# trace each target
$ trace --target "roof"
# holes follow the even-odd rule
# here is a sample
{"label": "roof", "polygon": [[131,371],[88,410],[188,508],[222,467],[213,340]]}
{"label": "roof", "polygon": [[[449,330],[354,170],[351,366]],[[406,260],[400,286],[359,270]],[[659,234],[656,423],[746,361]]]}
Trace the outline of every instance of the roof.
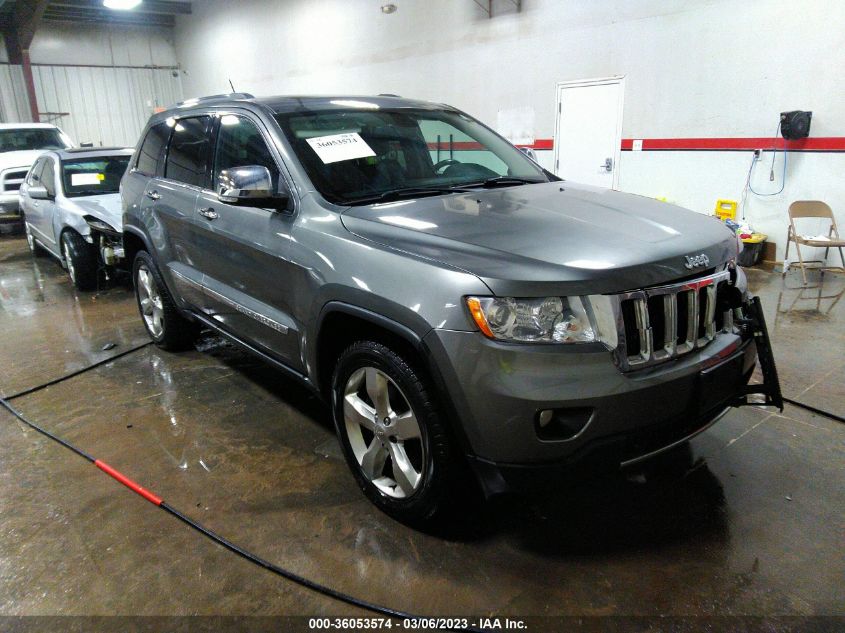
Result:
{"label": "roof", "polygon": [[0,123],[0,130],[7,129],[20,129],[43,128],[58,129],[57,126],[51,124],[45,123],[20,122],[16,123]]}
{"label": "roof", "polygon": [[275,96],[252,99],[252,101],[265,105],[276,113],[299,112],[313,110],[335,110],[391,108],[442,109],[444,105],[425,101],[385,95],[369,96],[341,95],[339,96]]}
{"label": "roof", "polygon": [[387,95],[368,96],[354,95],[319,96],[315,95],[254,97],[246,93],[233,93],[188,99],[159,113],[154,119],[161,120],[183,110],[213,106],[218,107],[222,106],[249,103],[261,105],[275,113],[302,112],[321,110],[334,110],[394,108],[439,109],[447,106],[430,102]]}
{"label": "roof", "polygon": [[134,148],[118,147],[100,147],[96,148],[75,148],[50,150],[62,160],[83,158],[90,157],[114,156],[119,155],[126,156],[130,156],[134,153]]}

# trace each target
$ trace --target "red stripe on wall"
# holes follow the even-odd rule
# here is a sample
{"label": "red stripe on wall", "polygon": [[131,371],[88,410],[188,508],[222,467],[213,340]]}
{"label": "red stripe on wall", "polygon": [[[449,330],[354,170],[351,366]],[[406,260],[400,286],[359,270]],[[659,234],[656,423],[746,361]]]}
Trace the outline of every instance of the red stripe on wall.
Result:
{"label": "red stripe on wall", "polygon": [[[752,151],[756,149],[769,150],[780,150],[801,151],[836,152],[845,151],[845,137],[819,137],[785,141],[781,138],[767,137],[763,138],[664,138],[642,139],[642,151],[664,151],[668,150],[681,151]],[[634,139],[623,139],[621,145],[622,151],[631,151]]]}
{"label": "red stripe on wall", "polygon": [[[817,137],[794,140],[785,140],[781,138],[763,137],[727,138],[661,138],[642,139],[642,151],[752,151],[758,149],[769,151],[786,149],[792,151],[821,152],[845,152],[845,137]],[[517,144],[517,147],[525,147],[537,150],[554,150],[554,139],[537,139],[531,144]],[[485,149],[479,142],[454,141],[450,148],[456,151],[465,150],[480,150]],[[628,138],[621,141],[621,151],[632,151],[634,138]],[[450,145],[448,141],[441,141],[439,147],[440,151],[449,151]],[[438,150],[438,143],[428,143],[429,150]]]}
{"label": "red stripe on wall", "polygon": [[[486,149],[481,143],[468,141],[453,141],[451,144],[447,141],[440,141],[439,146],[439,151],[449,151],[451,147],[454,151],[481,150]],[[553,139],[538,139],[532,144],[518,144],[515,146],[530,148],[537,150],[549,150],[553,149]],[[438,150],[438,142],[428,142],[428,150]]]}
{"label": "red stripe on wall", "polygon": [[525,147],[537,150],[552,150],[554,146],[554,139],[536,139],[533,144],[517,144],[517,147]]}

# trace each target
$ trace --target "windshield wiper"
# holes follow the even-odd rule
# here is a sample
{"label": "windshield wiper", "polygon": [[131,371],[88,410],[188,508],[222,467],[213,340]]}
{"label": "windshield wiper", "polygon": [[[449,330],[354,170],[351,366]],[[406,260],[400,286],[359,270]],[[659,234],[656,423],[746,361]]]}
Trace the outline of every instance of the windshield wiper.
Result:
{"label": "windshield wiper", "polygon": [[79,190],[71,192],[71,197],[91,196],[98,195],[106,195],[112,193],[118,193],[118,191],[91,190]]}
{"label": "windshield wiper", "polygon": [[538,184],[536,183],[546,182],[542,180],[531,179],[509,176],[497,176],[478,182],[462,184],[465,187],[477,187],[492,188],[502,186],[512,186],[528,184]]}
{"label": "windshield wiper", "polygon": [[459,193],[467,191],[463,185],[455,187],[412,187],[402,188],[386,191],[377,195],[353,200],[348,202],[348,204],[355,205],[359,205],[392,201],[407,198],[411,198],[432,195],[440,195],[452,193]]}

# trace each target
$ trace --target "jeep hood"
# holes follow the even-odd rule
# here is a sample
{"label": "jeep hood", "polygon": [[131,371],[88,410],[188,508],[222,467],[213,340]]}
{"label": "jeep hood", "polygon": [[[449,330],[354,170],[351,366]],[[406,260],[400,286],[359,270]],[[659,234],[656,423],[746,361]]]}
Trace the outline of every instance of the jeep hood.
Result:
{"label": "jeep hood", "polygon": [[[519,295],[610,293],[668,282],[719,266],[737,255],[736,236],[716,219],[646,197],[565,182],[556,182],[477,191],[350,208],[341,215],[345,227],[358,236],[421,257],[438,261],[478,276],[496,295]],[[685,257],[704,255],[710,263],[689,269]]]}
{"label": "jeep hood", "polygon": [[120,196],[119,192],[101,195],[73,198],[69,199],[77,210],[82,215],[90,215],[106,223],[112,227],[118,232],[122,232],[122,209]]}

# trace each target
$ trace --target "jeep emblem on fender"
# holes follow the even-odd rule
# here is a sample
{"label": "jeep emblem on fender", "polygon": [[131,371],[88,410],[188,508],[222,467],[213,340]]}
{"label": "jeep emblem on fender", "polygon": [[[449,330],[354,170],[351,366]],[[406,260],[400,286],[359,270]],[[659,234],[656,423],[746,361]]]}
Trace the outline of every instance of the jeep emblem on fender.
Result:
{"label": "jeep emblem on fender", "polygon": [[688,269],[692,269],[696,267],[706,267],[709,263],[709,259],[706,254],[701,253],[703,254],[691,256],[685,256],[686,261],[685,266]]}

